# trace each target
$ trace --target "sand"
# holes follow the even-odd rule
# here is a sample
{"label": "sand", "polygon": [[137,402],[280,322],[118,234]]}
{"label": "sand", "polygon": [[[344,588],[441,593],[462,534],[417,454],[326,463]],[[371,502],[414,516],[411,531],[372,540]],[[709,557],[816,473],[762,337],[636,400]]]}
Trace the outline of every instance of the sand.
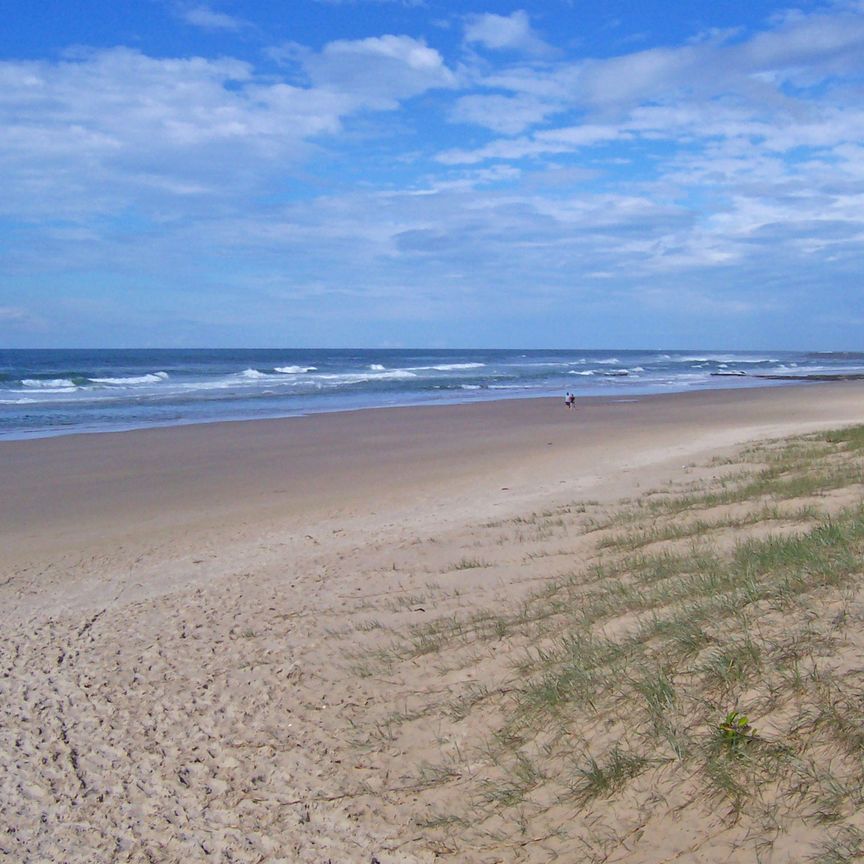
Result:
{"label": "sand", "polygon": [[[425,842],[417,768],[432,755],[428,738],[403,738],[389,748],[381,721],[397,702],[410,712],[418,694],[457,687],[472,675],[390,679],[357,671],[366,649],[380,645],[380,632],[397,632],[439,614],[514,601],[553,574],[541,566],[523,567],[524,549],[499,543],[502,568],[473,566],[482,525],[567,501],[591,499],[603,506],[674,479],[743,443],[864,421],[864,385],[847,382],[611,400],[580,400],[574,413],[552,399],[365,411],[284,420],[229,423],[0,443],[0,618],[3,626],[0,644],[0,851],[8,860],[29,862],[176,861],[428,862],[448,852]],[[528,845],[520,850],[449,853],[452,861],[549,860]],[[718,860],[729,851],[705,849],[697,860]],[[370,746],[376,730],[385,736],[383,746]],[[649,859],[665,861],[662,842]]]}

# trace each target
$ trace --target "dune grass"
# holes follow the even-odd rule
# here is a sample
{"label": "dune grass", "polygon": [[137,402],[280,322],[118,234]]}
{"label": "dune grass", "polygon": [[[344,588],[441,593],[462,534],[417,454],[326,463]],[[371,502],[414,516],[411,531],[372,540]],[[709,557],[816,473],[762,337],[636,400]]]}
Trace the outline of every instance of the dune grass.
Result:
{"label": "dune grass", "polygon": [[[457,772],[441,767],[438,781],[425,784],[428,811],[439,801],[463,801],[457,813],[442,806],[422,823],[433,833],[423,840],[451,850],[497,850],[501,860],[519,860],[537,836],[551,857],[579,845],[580,861],[602,861],[621,843],[674,812],[704,825],[705,836],[727,836],[730,847],[746,843],[758,861],[797,823],[811,828],[812,843],[799,860],[844,862],[861,859],[864,837],[857,815],[864,804],[864,533],[864,426],[749,447],[708,481],[655,491],[608,514],[581,503],[486,526],[491,546],[532,526],[534,543],[554,533],[556,563],[564,555],[561,534],[594,537],[593,557],[574,561],[521,604],[446,616],[415,628],[389,648],[390,663],[416,663],[433,654],[441,675],[468,668],[478,672],[463,688],[454,686],[421,720],[470,731],[460,750],[465,765]],[[490,566],[480,557],[460,561],[450,569]],[[524,564],[544,562],[541,545]],[[458,773],[459,790],[443,793]]]}

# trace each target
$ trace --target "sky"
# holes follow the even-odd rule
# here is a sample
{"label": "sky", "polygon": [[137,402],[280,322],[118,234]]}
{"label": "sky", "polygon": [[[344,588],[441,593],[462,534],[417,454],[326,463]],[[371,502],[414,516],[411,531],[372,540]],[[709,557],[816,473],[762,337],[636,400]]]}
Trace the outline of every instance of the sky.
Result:
{"label": "sky", "polygon": [[496,2],[429,0],[37,0],[0,2],[0,347],[412,347],[864,349],[864,0],[795,3],[640,0]]}

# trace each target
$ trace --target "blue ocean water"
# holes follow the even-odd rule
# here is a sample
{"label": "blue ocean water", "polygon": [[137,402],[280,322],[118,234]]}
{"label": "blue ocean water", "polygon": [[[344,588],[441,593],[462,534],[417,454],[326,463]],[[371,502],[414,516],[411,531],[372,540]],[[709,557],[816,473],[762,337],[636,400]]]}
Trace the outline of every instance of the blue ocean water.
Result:
{"label": "blue ocean water", "polygon": [[567,390],[579,396],[622,396],[723,387],[763,386],[782,383],[759,375],[790,376],[864,374],[864,353],[751,352],[603,350],[208,350],[165,350],[0,350],[0,438],[20,438],[242,419],[287,417],[312,413],[378,407],[561,395]]}

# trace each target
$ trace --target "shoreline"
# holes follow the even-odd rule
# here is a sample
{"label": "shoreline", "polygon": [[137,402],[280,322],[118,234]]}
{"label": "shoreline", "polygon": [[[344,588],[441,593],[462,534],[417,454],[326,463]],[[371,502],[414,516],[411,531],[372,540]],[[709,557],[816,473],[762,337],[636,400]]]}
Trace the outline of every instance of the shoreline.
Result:
{"label": "shoreline", "polygon": [[[228,423],[249,423],[282,420],[296,420],[301,418],[368,411],[403,410],[418,408],[449,408],[466,405],[478,405],[491,403],[551,399],[561,401],[557,390],[544,393],[513,396],[495,395],[469,399],[449,397],[440,400],[419,400],[389,405],[375,404],[314,409],[296,409],[294,413],[274,413],[270,415],[183,419],[161,422],[134,423],[126,426],[118,425],[101,428],[50,428],[0,433],[0,443],[85,435],[120,434],[158,429],[167,429]],[[643,399],[652,397],[793,386],[810,386],[821,383],[840,383],[864,380],[864,373],[825,373],[803,374],[736,372],[711,372],[709,377],[723,380],[726,384],[695,389],[645,389],[623,390],[616,394],[593,394],[581,393],[576,396],[581,401],[607,401]],[[574,382],[569,384],[570,391],[576,386]],[[568,390],[567,381],[560,386]]]}
{"label": "shoreline", "polygon": [[[382,411],[404,411],[418,409],[445,409],[503,403],[545,401],[563,403],[560,393],[528,394],[520,396],[494,396],[464,400],[420,401],[389,405],[366,405],[262,416],[221,417],[212,419],[195,419],[111,428],[89,428],[70,430],[40,430],[21,433],[15,432],[0,436],[0,446],[9,443],[84,436],[118,435],[151,431],[241,423],[263,423],[300,420],[308,418]],[[621,392],[614,394],[577,395],[577,402],[628,402],[661,397],[669,397],[794,387],[811,387],[818,384],[845,383],[864,380],[864,374],[794,375],[711,373],[712,377],[735,380],[747,379],[750,385],[728,384],[724,386],[650,391]]]}

